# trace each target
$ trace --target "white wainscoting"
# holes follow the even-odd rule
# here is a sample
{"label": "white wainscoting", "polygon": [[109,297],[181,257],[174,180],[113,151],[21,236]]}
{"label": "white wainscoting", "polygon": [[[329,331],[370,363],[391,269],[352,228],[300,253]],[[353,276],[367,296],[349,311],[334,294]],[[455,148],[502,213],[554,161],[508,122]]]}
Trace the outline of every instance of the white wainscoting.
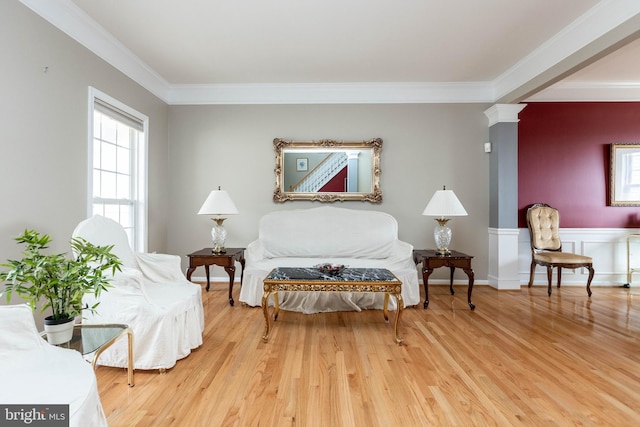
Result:
{"label": "white wainscoting", "polygon": [[[604,286],[620,286],[627,283],[627,237],[631,234],[640,234],[640,229],[610,229],[594,228],[584,229],[573,228],[569,229],[560,229],[560,235],[564,251],[576,253],[592,257],[595,274],[591,285]],[[518,247],[519,259],[519,275],[522,286],[528,285],[531,260],[530,240],[528,229],[519,229]],[[585,286],[588,275],[587,269],[562,269],[562,285],[573,286]],[[631,245],[631,266],[640,267],[640,238]],[[545,268],[537,265],[534,285],[546,285],[547,281]],[[640,286],[640,274],[635,274],[633,280],[636,286]],[[554,288],[557,282],[556,269],[554,269],[553,280]]]}
{"label": "white wainscoting", "polygon": [[[631,234],[640,234],[640,229],[622,228],[624,229],[594,228],[584,229],[573,228],[569,229],[561,229],[560,234],[563,244],[563,250],[593,257],[595,274],[591,286],[620,286],[627,283],[627,237]],[[529,275],[531,255],[528,229],[519,229],[518,240],[518,274],[521,286],[526,287],[529,280]],[[585,286],[588,275],[584,268],[574,270],[562,269],[562,286]],[[212,266],[211,283],[219,282],[227,284],[229,279],[227,274],[216,266]],[[545,268],[537,265],[534,286],[546,286],[547,281]],[[640,238],[632,246],[632,267],[640,267]],[[632,286],[640,286],[640,273],[636,273],[633,277]],[[441,280],[433,279],[428,282],[434,285],[444,284],[448,285],[448,280]],[[488,285],[487,279],[476,277],[475,285]],[[236,263],[236,273],[235,282],[239,284],[241,267]],[[464,276],[453,281],[456,284],[466,284],[468,279]],[[192,276],[193,281],[206,282],[206,277]],[[557,284],[556,271],[554,268],[553,281],[553,287]],[[419,280],[422,285],[422,278],[420,273]]]}

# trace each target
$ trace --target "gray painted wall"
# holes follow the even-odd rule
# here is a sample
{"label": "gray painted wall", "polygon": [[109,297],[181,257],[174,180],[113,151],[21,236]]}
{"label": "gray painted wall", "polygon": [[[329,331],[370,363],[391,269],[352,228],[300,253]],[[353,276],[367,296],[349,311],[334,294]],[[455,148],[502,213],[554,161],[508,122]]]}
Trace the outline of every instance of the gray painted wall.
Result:
{"label": "gray painted wall", "polygon": [[[33,228],[52,235],[54,239],[52,250],[67,251],[69,238],[77,223],[86,218],[88,86],[93,86],[150,117],[149,158],[149,250],[163,251],[167,246],[168,166],[167,105],[18,2],[3,0],[0,4],[0,51],[2,55],[0,104],[0,182],[2,193],[0,224],[0,262],[20,256],[20,248],[12,239],[26,228]],[[0,304],[6,303],[2,296]]]}
{"label": "gray painted wall", "polygon": [[[379,210],[390,213],[398,220],[400,238],[419,248],[433,247],[434,219],[420,215],[433,193],[444,185],[456,192],[470,216],[453,218],[450,224],[453,230],[452,248],[475,255],[474,268],[477,280],[486,280],[489,213],[489,157],[482,149],[489,136],[488,122],[483,112],[488,105],[421,104],[395,105],[283,105],[239,106],[171,106],[169,110],[169,134],[170,192],[172,196],[169,219],[168,251],[172,253],[185,254],[210,245],[211,220],[196,214],[209,192],[218,186],[227,189],[241,213],[224,221],[229,233],[227,247],[244,246],[256,238],[258,222],[262,215],[273,210],[318,207],[320,202],[273,203],[275,154],[272,144],[274,137],[305,141],[323,139],[362,140],[380,137],[384,140],[381,156],[381,187],[384,202],[379,205],[360,202],[342,202],[333,205],[356,209]],[[446,277],[447,271],[434,271],[434,278]],[[225,277],[224,271],[215,271],[215,275]],[[204,272],[196,271],[194,276],[203,276]]]}
{"label": "gray painted wall", "polygon": [[518,228],[518,146],[517,142],[518,134],[518,122],[501,122],[493,125],[489,131],[492,149],[490,155],[490,219],[489,226],[493,228],[512,229]]}

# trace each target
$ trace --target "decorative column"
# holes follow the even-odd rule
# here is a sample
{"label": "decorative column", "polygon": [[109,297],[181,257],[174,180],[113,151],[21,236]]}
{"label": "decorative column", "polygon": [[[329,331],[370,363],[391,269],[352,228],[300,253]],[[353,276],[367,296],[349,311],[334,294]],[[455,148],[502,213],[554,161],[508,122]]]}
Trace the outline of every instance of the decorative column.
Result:
{"label": "decorative column", "polygon": [[518,134],[518,114],[527,104],[497,104],[484,111],[489,120],[490,152],[490,185],[489,195],[490,201],[489,224],[489,257],[488,284],[500,290],[507,289],[520,289],[520,283],[518,271]]}
{"label": "decorative column", "polygon": [[350,150],[346,152],[348,158],[347,185],[346,192],[358,192],[358,178],[359,174],[358,165],[358,159],[360,152],[358,151],[352,151]]}

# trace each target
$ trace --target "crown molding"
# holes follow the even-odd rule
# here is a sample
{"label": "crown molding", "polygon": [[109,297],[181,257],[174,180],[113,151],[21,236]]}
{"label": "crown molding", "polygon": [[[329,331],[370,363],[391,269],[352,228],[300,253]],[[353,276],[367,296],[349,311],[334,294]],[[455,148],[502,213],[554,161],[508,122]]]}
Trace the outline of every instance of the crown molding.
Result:
{"label": "crown molding", "polygon": [[560,82],[528,98],[523,102],[640,102],[640,83],[634,82]]}
{"label": "crown molding", "polygon": [[342,103],[489,103],[493,101],[493,89],[490,82],[432,83],[427,82],[407,83],[367,83],[231,84],[189,85],[171,85],[139,58],[70,0],[19,0],[26,6],[165,102],[171,105],[242,104],[319,104]]}
{"label": "crown molding", "polygon": [[146,89],[166,103],[168,99],[170,85],[156,72],[70,0],[19,0],[26,6],[47,21]]}
{"label": "crown molding", "polygon": [[[446,82],[440,83],[424,82],[402,83],[316,83],[174,85],[170,84],[70,0],[19,0],[26,6],[169,105],[244,104],[295,104],[414,103],[494,103],[504,95],[527,83],[560,61],[617,26],[640,13],[640,3],[636,0],[603,0],[551,39],[493,81],[485,82]],[[604,90],[615,88],[615,98],[619,100],[640,100],[640,90],[635,85],[630,92],[629,87],[604,85],[599,88],[587,85],[584,93],[580,93],[580,84],[562,84],[553,86],[534,96],[531,100],[604,100]]]}
{"label": "crown molding", "polygon": [[591,43],[640,14],[640,3],[636,0],[603,0],[589,10],[540,46],[492,82],[495,89],[495,100],[500,99],[558,64]]}
{"label": "crown molding", "polygon": [[380,103],[491,103],[493,91],[489,82],[462,83],[436,83],[417,82],[413,83],[347,83],[255,84],[174,85],[170,90],[169,105],[234,104],[309,104]]}
{"label": "crown molding", "polygon": [[483,112],[489,120],[489,127],[493,126],[493,125],[498,123],[519,122],[518,114],[528,105],[526,104],[495,104]]}

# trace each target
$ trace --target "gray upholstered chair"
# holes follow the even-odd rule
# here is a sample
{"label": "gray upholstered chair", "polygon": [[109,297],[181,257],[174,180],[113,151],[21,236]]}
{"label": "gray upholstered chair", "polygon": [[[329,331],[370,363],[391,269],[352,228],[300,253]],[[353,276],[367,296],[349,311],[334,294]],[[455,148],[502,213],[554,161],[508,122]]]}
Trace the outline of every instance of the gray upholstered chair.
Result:
{"label": "gray upholstered chair", "polygon": [[591,296],[590,286],[594,275],[593,262],[591,257],[562,251],[562,244],[559,234],[559,228],[560,216],[558,210],[543,203],[532,204],[528,209],[526,215],[530,238],[532,257],[528,287],[532,287],[536,264],[547,267],[548,289],[548,295],[551,295],[552,268],[557,266],[557,288],[561,286],[561,268],[568,268],[574,269],[584,267],[590,272],[587,281],[587,294]]}

